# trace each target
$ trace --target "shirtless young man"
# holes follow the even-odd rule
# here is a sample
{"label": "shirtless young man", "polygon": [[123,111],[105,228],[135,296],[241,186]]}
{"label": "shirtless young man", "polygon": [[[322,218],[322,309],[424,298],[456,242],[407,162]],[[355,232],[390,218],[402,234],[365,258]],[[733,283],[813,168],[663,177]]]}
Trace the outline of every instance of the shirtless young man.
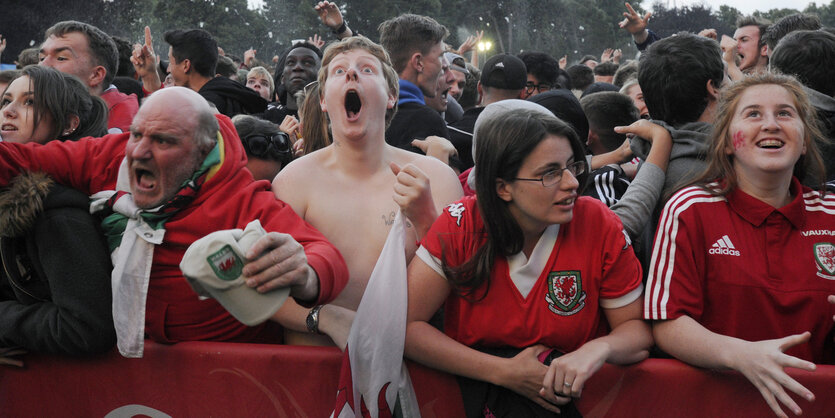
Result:
{"label": "shirtless young man", "polygon": [[[359,304],[366,285],[387,237],[397,211],[401,209],[407,220],[406,257],[410,260],[416,250],[415,242],[423,236],[446,205],[459,199],[463,193],[459,182],[450,167],[437,160],[390,146],[385,141],[385,129],[393,116],[398,95],[398,79],[383,48],[364,37],[352,37],[332,45],[326,50],[319,75],[321,106],[330,119],[334,144],[296,160],[282,170],[273,182],[273,189],[277,197],[290,205],[301,217],[321,231],[341,252],[348,266],[350,277],[349,283],[333,304],[311,310],[289,302],[274,317],[290,331],[303,331],[308,335],[288,332],[286,344],[315,343],[309,333],[317,331],[327,334],[339,346],[344,347],[353,315]],[[319,344],[328,342],[320,337]]]}

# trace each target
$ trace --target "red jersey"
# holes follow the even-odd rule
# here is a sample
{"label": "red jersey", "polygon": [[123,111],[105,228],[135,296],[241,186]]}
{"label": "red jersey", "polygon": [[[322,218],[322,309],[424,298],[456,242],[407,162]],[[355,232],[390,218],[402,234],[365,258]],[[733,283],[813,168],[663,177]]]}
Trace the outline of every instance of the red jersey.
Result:
{"label": "red jersey", "polygon": [[139,105],[138,100],[135,94],[127,95],[118,91],[115,87],[112,86],[103,92],[100,97],[107,103],[108,111],[108,133],[117,133],[128,132],[133,119],[138,111]]}
{"label": "red jersey", "polygon": [[646,318],[656,320],[673,319],[688,315],[713,332],[752,341],[781,338],[811,330],[811,342],[787,350],[788,354],[814,362],[831,364],[835,358],[833,335],[835,307],[827,302],[827,296],[835,293],[835,198],[831,193],[824,197],[793,179],[790,191],[796,197],[787,206],[777,209],[737,189],[725,197],[717,196],[700,187],[688,187],[675,194],[665,206],[656,235],[644,306]]}
{"label": "red jersey", "polygon": [[[560,225],[554,243],[545,249],[543,261],[544,269],[535,271],[529,292],[523,293],[511,277],[507,257],[497,257],[486,296],[480,301],[469,300],[452,292],[446,302],[444,330],[450,337],[466,345],[524,347],[540,343],[564,352],[574,351],[587,341],[606,334],[609,329],[600,307],[613,308],[624,306],[639,298],[642,291],[640,264],[635,256],[618,217],[599,201],[585,196],[576,200],[573,221]],[[482,219],[478,212],[475,197],[466,197],[446,208],[425,237],[418,255],[438,272],[438,258],[451,266],[460,265],[470,258],[486,239]],[[480,295],[485,285],[474,293]],[[536,248],[530,259],[535,258]]]}

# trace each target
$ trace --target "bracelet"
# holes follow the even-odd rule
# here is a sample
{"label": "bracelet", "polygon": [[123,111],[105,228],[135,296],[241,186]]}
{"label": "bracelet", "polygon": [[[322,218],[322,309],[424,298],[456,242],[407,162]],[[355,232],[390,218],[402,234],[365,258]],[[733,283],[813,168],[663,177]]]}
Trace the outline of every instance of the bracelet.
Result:
{"label": "bracelet", "polygon": [[319,312],[323,305],[317,305],[310,310],[307,316],[306,321],[306,325],[308,332],[315,334],[321,334],[318,328],[319,324]]}
{"label": "bracelet", "polygon": [[336,29],[332,31],[333,34],[338,35],[339,35],[347,31],[347,25],[344,19],[341,25]]}

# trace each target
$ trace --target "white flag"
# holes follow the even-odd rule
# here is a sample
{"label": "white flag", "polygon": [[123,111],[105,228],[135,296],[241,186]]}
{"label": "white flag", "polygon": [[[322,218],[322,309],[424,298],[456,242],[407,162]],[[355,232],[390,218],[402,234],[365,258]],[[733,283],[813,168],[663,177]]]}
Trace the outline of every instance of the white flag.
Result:
{"label": "white flag", "polygon": [[407,269],[405,255],[405,224],[402,214],[398,212],[383,249],[372,273],[352,324],[344,356],[334,413],[338,418],[355,417],[392,417],[397,403],[403,417],[420,417],[419,408],[403,358],[407,313]]}

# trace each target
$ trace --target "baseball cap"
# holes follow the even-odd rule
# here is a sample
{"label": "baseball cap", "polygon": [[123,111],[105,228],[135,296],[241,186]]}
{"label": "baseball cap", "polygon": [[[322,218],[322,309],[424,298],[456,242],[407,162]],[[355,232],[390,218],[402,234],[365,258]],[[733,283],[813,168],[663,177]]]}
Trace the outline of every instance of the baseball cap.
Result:
{"label": "baseball cap", "polygon": [[242,275],[242,270],[246,260],[245,253],[257,240],[267,234],[257,219],[248,224],[244,230],[234,229],[213,232],[194,242],[187,250],[180,264],[180,268],[194,291],[203,298],[214,298],[239,321],[249,326],[257,325],[267,320],[281,307],[289,295],[290,288],[280,288],[262,294],[246,285]]}
{"label": "baseball cap", "polygon": [[523,61],[515,56],[507,54],[498,54],[490,58],[484,65],[480,81],[483,86],[508,90],[519,90],[524,88],[527,80],[527,72],[526,67]]}
{"label": "baseball cap", "polygon": [[450,69],[466,74],[470,74],[466,67],[466,62],[464,58],[460,55],[452,52],[445,52],[444,56],[450,64]]}

